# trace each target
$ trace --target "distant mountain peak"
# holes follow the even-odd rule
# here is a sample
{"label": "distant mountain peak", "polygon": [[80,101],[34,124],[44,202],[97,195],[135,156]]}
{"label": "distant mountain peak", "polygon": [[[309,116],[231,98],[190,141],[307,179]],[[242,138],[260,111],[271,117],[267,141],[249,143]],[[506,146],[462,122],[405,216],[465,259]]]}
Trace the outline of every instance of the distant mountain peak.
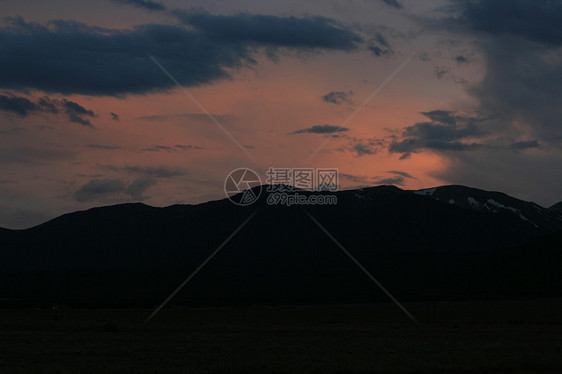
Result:
{"label": "distant mountain peak", "polygon": [[412,191],[414,194],[424,196],[451,205],[480,212],[498,214],[506,214],[513,215],[536,228],[541,228],[551,230],[557,230],[562,229],[562,216],[557,212],[562,212],[562,202],[549,209],[540,206],[534,203],[521,200],[510,196],[502,192],[493,191],[489,191],[458,185],[448,185],[437,187]]}

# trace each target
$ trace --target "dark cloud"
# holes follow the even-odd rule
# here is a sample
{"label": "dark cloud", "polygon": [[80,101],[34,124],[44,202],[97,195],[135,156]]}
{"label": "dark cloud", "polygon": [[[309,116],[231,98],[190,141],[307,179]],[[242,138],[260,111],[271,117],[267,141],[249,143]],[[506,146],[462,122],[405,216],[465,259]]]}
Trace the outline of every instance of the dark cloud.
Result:
{"label": "dark cloud", "polygon": [[403,5],[401,3],[396,0],[381,0],[383,3],[387,5],[396,9],[403,9]]}
{"label": "dark cloud", "polygon": [[43,112],[56,114],[59,113],[59,102],[57,101],[52,100],[48,97],[43,97],[38,100],[38,105],[39,105]]}
{"label": "dark cloud", "polygon": [[[190,145],[177,145],[173,146],[179,149],[186,150],[201,150],[202,148],[198,146]],[[246,146],[244,147],[251,148],[255,148],[251,146]]]}
{"label": "dark cloud", "polygon": [[100,199],[123,197],[124,194],[135,200],[140,200],[144,199],[143,194],[148,188],[157,183],[153,180],[149,179],[137,179],[127,185],[119,179],[93,179],[74,192],[74,197],[77,202],[88,202]]}
{"label": "dark cloud", "polygon": [[229,16],[221,15],[213,15],[202,12],[193,12],[175,11],[174,14],[184,23],[194,28],[213,40],[231,43],[248,43],[254,45],[295,48],[314,48],[348,50],[354,49],[362,40],[358,35],[338,24],[335,20],[322,17],[297,18],[292,16],[288,17],[282,17],[267,15],[238,14]]}
{"label": "dark cloud", "polygon": [[63,112],[67,114],[70,121],[89,127],[93,127],[92,123],[83,117],[95,117],[96,115],[93,111],[87,109],[75,102],[64,99],[52,99],[48,97],[42,97],[36,103],[27,98],[11,95],[0,95],[0,110],[17,114],[23,117],[25,117],[33,113],[47,113],[56,114]]}
{"label": "dark cloud", "polygon": [[89,120],[82,117],[76,113],[71,111],[69,113],[68,111],[69,120],[72,122],[77,123],[81,125],[89,127],[93,127],[92,123]]}
{"label": "dark cloud", "polygon": [[86,146],[89,148],[97,149],[110,150],[115,150],[122,149],[120,146],[108,145],[90,144]]}
{"label": "dark cloud", "polygon": [[416,179],[416,178],[412,176],[412,175],[408,173],[403,171],[398,171],[394,170],[392,171],[388,171],[388,173],[400,176],[411,179]]}
{"label": "dark cloud", "polygon": [[431,120],[430,122],[419,122],[411,126],[407,127],[403,130],[401,141],[394,141],[389,144],[389,151],[392,153],[403,153],[402,158],[408,158],[411,153],[417,152],[423,149],[429,149],[441,151],[459,151],[474,150],[482,145],[476,142],[466,142],[466,140],[485,137],[488,133],[481,127],[482,118],[459,116],[450,111],[438,110],[433,111],[421,113]]}
{"label": "dark cloud", "polygon": [[26,117],[32,112],[38,111],[40,108],[38,105],[27,99],[23,97],[19,97],[11,95],[10,96],[4,95],[0,95],[0,110],[16,114],[22,117]]}
{"label": "dark cloud", "polygon": [[289,134],[303,134],[307,133],[324,134],[331,134],[339,132],[349,131],[349,129],[344,127],[326,124],[322,125],[315,125],[309,128],[305,128],[303,129],[297,130]]}
{"label": "dark cloud", "polygon": [[461,118],[456,116],[455,116],[453,112],[449,111],[441,110],[434,110],[426,112],[421,112],[421,115],[422,114],[431,120],[435,122],[441,123],[443,124],[452,125],[456,124],[458,118]]}
{"label": "dark cloud", "polygon": [[[470,118],[459,116],[453,116],[449,111],[447,117],[442,120],[433,119],[432,122],[419,122],[412,126],[405,128],[402,135],[406,138],[413,138],[429,140],[434,140],[451,141],[482,136],[486,134],[477,124],[481,120],[474,118]],[[435,112],[445,112],[443,111],[433,111],[428,117],[433,116]]]}
{"label": "dark cloud", "polygon": [[89,116],[94,117],[95,115],[94,111],[88,110],[79,104],[71,101],[68,101],[65,99],[62,100],[62,105],[68,113],[69,112],[75,113],[76,115],[85,116]]}
{"label": "dark cloud", "polygon": [[533,148],[538,148],[540,145],[537,139],[533,140],[527,141],[522,141],[516,142],[511,145],[512,148],[516,150],[523,150]]}
{"label": "dark cloud", "polygon": [[380,32],[376,32],[374,38],[370,42],[368,48],[375,56],[380,57],[386,55],[392,54],[393,50],[388,42]]}
{"label": "dark cloud", "polygon": [[135,200],[144,200],[144,192],[150,187],[158,183],[154,180],[150,179],[138,179],[129,184],[125,189],[125,193],[131,196]]}
{"label": "dark cloud", "polygon": [[459,55],[454,58],[454,59],[459,65],[461,64],[465,64],[469,62],[469,59],[466,57],[462,55]]}
{"label": "dark cloud", "polygon": [[349,141],[345,145],[337,149],[338,151],[343,152],[350,152],[356,155],[354,157],[359,157],[377,154],[379,151],[385,147],[385,140],[377,138],[362,138],[352,137],[345,135],[341,135],[342,139]]}
{"label": "dark cloud", "polygon": [[10,18],[0,30],[0,51],[3,57],[0,61],[0,80],[2,88],[15,89],[35,89],[66,94],[111,95],[117,96],[130,93],[143,93],[166,90],[173,87],[174,83],[167,79],[148,57],[148,53],[156,58],[182,85],[195,86],[230,77],[229,71],[257,63],[253,56],[263,47],[269,48],[272,54],[278,48],[317,50],[329,49],[352,50],[362,41],[359,36],[330,19],[285,17],[240,14],[232,16],[216,16],[200,13],[177,13],[188,26],[151,24],[137,26],[131,29],[110,29],[90,26],[73,21],[52,21],[47,24],[27,23],[21,18]]}
{"label": "dark cloud", "polygon": [[357,157],[359,157],[367,155],[372,155],[377,153],[378,149],[374,147],[369,144],[362,143],[359,143],[355,144],[351,147],[352,151],[356,152]]}
{"label": "dark cloud", "polygon": [[148,148],[145,148],[141,151],[146,152],[155,152],[166,151],[168,152],[173,150],[173,148],[169,146],[160,145],[156,145]]}
{"label": "dark cloud", "polygon": [[164,11],[167,9],[166,6],[161,3],[155,1],[147,0],[112,0],[112,1],[117,3],[128,4],[151,11]]}
{"label": "dark cloud", "polygon": [[[476,85],[469,88],[469,92],[480,101],[479,112],[486,114],[501,114],[496,131],[502,131],[514,138],[520,137],[521,132],[529,134],[541,142],[558,148],[562,147],[562,128],[559,124],[562,117],[562,107],[559,103],[559,99],[562,95],[562,86],[558,82],[562,81],[562,59],[558,50],[562,45],[562,1],[505,0],[489,1],[464,1],[456,1],[451,17],[442,24],[451,32],[478,39],[478,46],[485,68],[484,78]],[[527,127],[526,131],[521,131],[521,126]]]}
{"label": "dark cloud", "polygon": [[91,110],[85,108],[79,104],[75,102],[69,101],[65,99],[57,101],[67,115],[70,121],[80,124],[84,126],[93,127],[92,123],[84,117],[96,117],[96,114]]}
{"label": "dark cloud", "polygon": [[120,119],[119,115],[115,113],[111,112],[110,111],[111,119],[115,121],[119,121]]}
{"label": "dark cloud", "polygon": [[397,177],[393,177],[387,178],[377,177],[373,178],[373,179],[376,184],[383,185],[396,185],[400,186],[404,185],[404,177],[400,176],[395,176]]}
{"label": "dark cloud", "polygon": [[509,35],[520,36],[537,42],[558,45],[562,44],[562,2],[554,0],[541,1],[531,0],[522,0],[468,1],[460,1],[461,14],[457,20],[475,31],[485,32],[496,36]]}
{"label": "dark cloud", "polygon": [[328,103],[337,104],[347,103],[350,104],[351,102],[350,98],[349,100],[349,96],[352,92],[346,93],[348,92],[338,91],[333,91],[323,96],[322,95],[322,100]]}
{"label": "dark cloud", "polygon": [[90,181],[81,187],[74,193],[74,197],[76,201],[81,202],[87,202],[95,200],[101,197],[106,197],[118,193],[124,192],[125,188],[124,184],[121,180],[115,179],[95,179]]}

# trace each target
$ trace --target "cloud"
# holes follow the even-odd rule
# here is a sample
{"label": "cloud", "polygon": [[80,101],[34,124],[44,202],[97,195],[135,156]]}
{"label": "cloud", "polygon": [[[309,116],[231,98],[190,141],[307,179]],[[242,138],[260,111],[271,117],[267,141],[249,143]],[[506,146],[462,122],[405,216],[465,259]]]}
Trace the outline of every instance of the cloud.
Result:
{"label": "cloud", "polygon": [[277,47],[313,49],[317,48],[326,49],[351,50],[356,48],[357,44],[362,42],[361,37],[341,25],[335,20],[322,17],[308,17],[302,18],[292,17],[281,17],[269,15],[255,15],[243,13],[228,16],[222,15],[213,15],[203,12],[195,12],[175,11],[174,14],[184,23],[194,28],[213,40],[231,43],[246,43],[252,45],[270,46]]}
{"label": "cloud", "polygon": [[454,59],[459,65],[469,63],[469,59],[466,57],[462,55],[457,55]]}
{"label": "cloud", "polygon": [[[409,137],[392,142],[390,150],[403,152],[400,158],[408,158],[414,152],[424,150],[437,150],[448,166],[430,175],[446,183],[474,185],[486,189],[500,190],[521,198],[533,198],[552,203],[559,200],[562,187],[562,175],[559,171],[562,160],[562,107],[559,102],[562,95],[562,57],[559,52],[562,45],[562,1],[505,0],[487,1],[456,0],[443,10],[447,13],[445,17],[424,20],[424,26],[432,28],[437,25],[440,32],[450,32],[449,37],[455,40],[465,40],[470,43],[470,51],[463,50],[462,56],[477,55],[484,75],[472,86],[466,85],[467,92],[478,103],[476,108],[470,109],[486,120],[474,125],[486,134],[472,139],[462,136],[471,130],[457,121],[454,125],[432,122],[428,129],[419,126],[412,130]],[[440,132],[443,126],[445,133],[460,135],[455,139],[430,139],[429,130]]]}
{"label": "cloud", "polygon": [[412,126],[406,127],[403,132],[403,136],[407,138],[413,138],[429,140],[436,140],[451,141],[482,136],[487,133],[477,125],[482,120],[478,118],[458,116],[454,116],[452,112],[438,110],[434,111],[422,113],[432,120],[431,122],[419,122]]}
{"label": "cloud", "polygon": [[512,148],[516,150],[523,150],[533,148],[538,148],[540,145],[537,139],[533,140],[516,142],[511,145]]}
{"label": "cloud", "polygon": [[119,115],[113,112],[111,112],[110,111],[111,119],[115,121],[119,121],[120,119]]}
{"label": "cloud", "polygon": [[356,155],[354,157],[359,157],[377,154],[381,149],[384,149],[386,143],[385,139],[375,138],[363,138],[351,137],[344,134],[341,137],[342,139],[347,140],[347,144],[344,145],[338,148],[337,151],[344,152],[350,152]]}
{"label": "cloud", "polygon": [[478,39],[477,47],[484,63],[485,71],[484,78],[477,84],[468,88],[468,92],[480,101],[479,113],[502,115],[498,122],[498,131],[511,132],[512,137],[517,137],[522,126],[526,127],[526,133],[544,143],[556,147],[562,147],[562,129],[559,125],[559,120],[562,116],[562,109],[558,98],[562,96],[562,85],[558,84],[562,79],[562,58],[559,53],[559,49],[562,45],[562,1],[503,0],[491,1],[468,1],[464,0],[455,2],[449,17],[440,23],[442,27],[454,34]]}
{"label": "cloud", "polygon": [[74,192],[74,197],[77,202],[88,202],[101,199],[114,198],[124,195],[128,195],[134,200],[140,200],[144,199],[143,194],[148,188],[157,183],[154,180],[141,178],[142,179],[137,179],[127,185],[121,179],[94,179],[88,182]]}
{"label": "cloud", "polygon": [[92,123],[87,119],[82,118],[82,117],[74,112],[69,112],[68,115],[71,122],[77,123],[81,125],[89,127],[93,127]]}
{"label": "cloud", "polygon": [[324,134],[331,134],[339,132],[349,131],[349,129],[345,127],[337,126],[326,124],[322,125],[315,125],[309,128],[305,128],[303,129],[297,130],[289,134],[303,134],[307,133]]}
{"label": "cloud", "polygon": [[151,147],[142,149],[143,152],[155,152],[166,151],[168,152],[173,150],[173,148],[169,146],[160,145],[156,145]]}
{"label": "cloud", "polygon": [[393,171],[388,171],[388,173],[400,176],[411,179],[417,179],[410,174],[406,172],[402,171],[401,171],[391,170]]}
{"label": "cloud", "polygon": [[163,166],[142,166],[135,165],[131,166],[126,166],[121,168],[109,167],[117,171],[123,171],[136,174],[140,174],[148,177],[155,178],[170,178],[187,174],[185,170],[178,168],[174,168],[162,165]]}
{"label": "cloud", "polygon": [[121,180],[115,179],[95,179],[90,181],[78,189],[74,194],[75,200],[79,202],[87,202],[95,200],[101,197],[106,197],[113,194],[118,193],[124,192],[125,188],[124,184]]}
{"label": "cloud", "polygon": [[453,112],[444,110],[433,110],[431,111],[425,112],[421,112],[421,115],[422,114],[431,120],[435,122],[450,125],[455,125],[457,121],[460,117],[458,117],[454,116]]}
{"label": "cloud", "polygon": [[90,148],[97,149],[110,150],[114,150],[123,149],[119,146],[109,145],[89,144],[88,144],[87,147]]}
{"label": "cloud", "polygon": [[57,114],[61,112],[66,113],[70,121],[89,127],[93,127],[92,123],[83,117],[94,117],[97,115],[91,110],[89,110],[77,103],[66,99],[52,99],[46,96],[39,99],[36,103],[27,98],[13,95],[0,95],[0,110],[17,114],[22,117],[26,117],[33,113],[42,113]]}
{"label": "cloud", "polygon": [[536,42],[557,45],[562,44],[562,30],[559,26],[562,22],[562,3],[558,1],[544,1],[522,0],[468,1],[460,1],[461,15],[455,20],[475,31],[484,32],[496,36],[510,35],[519,36]]}
{"label": "cloud", "polygon": [[389,55],[393,53],[391,46],[381,33],[376,32],[374,38],[370,42],[368,48],[375,56],[380,57],[385,55]]}
{"label": "cloud", "polygon": [[106,95],[120,96],[132,93],[144,93],[167,90],[174,87],[174,83],[167,79],[153,62],[147,57],[148,53],[156,58],[184,86],[197,86],[229,77],[232,70],[257,64],[254,56],[266,49],[274,54],[276,50],[354,50],[362,40],[359,36],[332,19],[317,17],[287,17],[241,14],[227,16],[188,12],[175,12],[184,25],[144,24],[128,29],[116,29],[95,27],[74,21],[51,21],[45,24],[27,22],[20,18],[9,18],[0,29],[0,48],[3,57],[0,61],[0,80],[2,88],[18,90],[30,89],[67,94]]}
{"label": "cloud", "polygon": [[156,181],[151,179],[138,179],[129,184],[125,189],[125,193],[129,195],[136,200],[140,200],[144,199],[144,192],[150,187],[156,184]]}
{"label": "cloud", "polygon": [[[173,146],[179,149],[186,150],[201,150],[202,148],[198,146],[190,145],[177,145]],[[244,147],[251,148],[255,148],[255,147],[247,145]]]}
{"label": "cloud", "polygon": [[164,11],[167,9],[166,6],[161,3],[155,1],[149,0],[112,0],[113,2],[125,4],[129,4],[139,8],[142,8],[151,11]]}
{"label": "cloud", "polygon": [[411,126],[406,127],[402,133],[402,141],[393,140],[389,145],[389,151],[392,153],[403,153],[402,159],[408,158],[410,154],[425,149],[441,151],[462,151],[473,150],[482,146],[482,144],[475,142],[466,142],[466,140],[475,139],[479,139],[487,136],[487,132],[480,126],[484,119],[475,117],[468,117],[455,115],[454,112],[442,110],[435,110],[421,113],[432,121],[428,122],[419,122]]}
{"label": "cloud", "polygon": [[396,176],[396,177],[385,178],[377,177],[373,178],[373,179],[376,184],[383,185],[397,185],[401,186],[404,185],[404,177],[400,176]]}
{"label": "cloud", "polygon": [[403,9],[403,5],[399,2],[396,0],[381,0],[382,2],[388,6],[392,7],[396,9]]}
{"label": "cloud", "polygon": [[31,101],[23,97],[19,97],[11,95],[0,95],[0,110],[16,114],[22,117],[26,117],[32,112],[40,110],[39,106]]}
{"label": "cloud", "polygon": [[357,158],[365,155],[371,155],[376,154],[378,150],[376,147],[372,147],[371,145],[363,143],[356,143],[358,144],[354,144],[351,148],[357,154]]}
{"label": "cloud", "polygon": [[333,91],[323,96],[322,95],[322,100],[326,102],[326,103],[339,104],[346,103],[350,104],[351,100],[349,99],[349,95],[353,93],[350,91],[349,93],[341,91]]}

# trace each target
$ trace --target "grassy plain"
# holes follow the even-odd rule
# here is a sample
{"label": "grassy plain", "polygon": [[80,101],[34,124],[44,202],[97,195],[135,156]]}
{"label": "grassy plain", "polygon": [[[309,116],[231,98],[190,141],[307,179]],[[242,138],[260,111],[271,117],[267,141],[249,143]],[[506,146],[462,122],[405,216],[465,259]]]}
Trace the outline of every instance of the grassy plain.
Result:
{"label": "grassy plain", "polygon": [[152,309],[67,309],[62,312],[54,312],[48,309],[0,309],[0,373],[42,374],[91,373],[168,373],[354,373],[562,373],[562,300],[445,302],[429,303],[405,303],[406,308],[420,321],[414,324],[393,304],[336,305],[220,308],[166,308],[148,323],[143,324]]}

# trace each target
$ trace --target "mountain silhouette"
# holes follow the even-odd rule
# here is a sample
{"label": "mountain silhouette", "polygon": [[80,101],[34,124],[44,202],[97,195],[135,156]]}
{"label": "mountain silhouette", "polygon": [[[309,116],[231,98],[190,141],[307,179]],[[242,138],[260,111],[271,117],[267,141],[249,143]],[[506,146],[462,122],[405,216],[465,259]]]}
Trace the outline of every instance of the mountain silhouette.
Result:
{"label": "mountain silhouette", "polygon": [[349,302],[386,300],[386,296],[372,284],[313,220],[311,216],[397,297],[406,300],[561,296],[562,283],[558,274],[562,259],[562,211],[519,200],[499,192],[492,192],[461,186],[446,186],[416,191],[403,190],[391,185],[335,192],[296,191],[300,196],[320,195],[337,197],[336,205],[272,205],[268,203],[269,194],[262,185],[253,189],[252,194],[261,197],[249,206],[237,206],[226,199],[195,205],[180,205],[158,208],[138,203],[101,207],[64,215],[27,230],[0,230],[0,296],[31,305],[54,303],[81,305],[153,305],[162,301],[247,219],[255,214],[189,284],[174,298],[173,303],[192,305],[224,305],[261,303],[280,304],[284,303]]}

